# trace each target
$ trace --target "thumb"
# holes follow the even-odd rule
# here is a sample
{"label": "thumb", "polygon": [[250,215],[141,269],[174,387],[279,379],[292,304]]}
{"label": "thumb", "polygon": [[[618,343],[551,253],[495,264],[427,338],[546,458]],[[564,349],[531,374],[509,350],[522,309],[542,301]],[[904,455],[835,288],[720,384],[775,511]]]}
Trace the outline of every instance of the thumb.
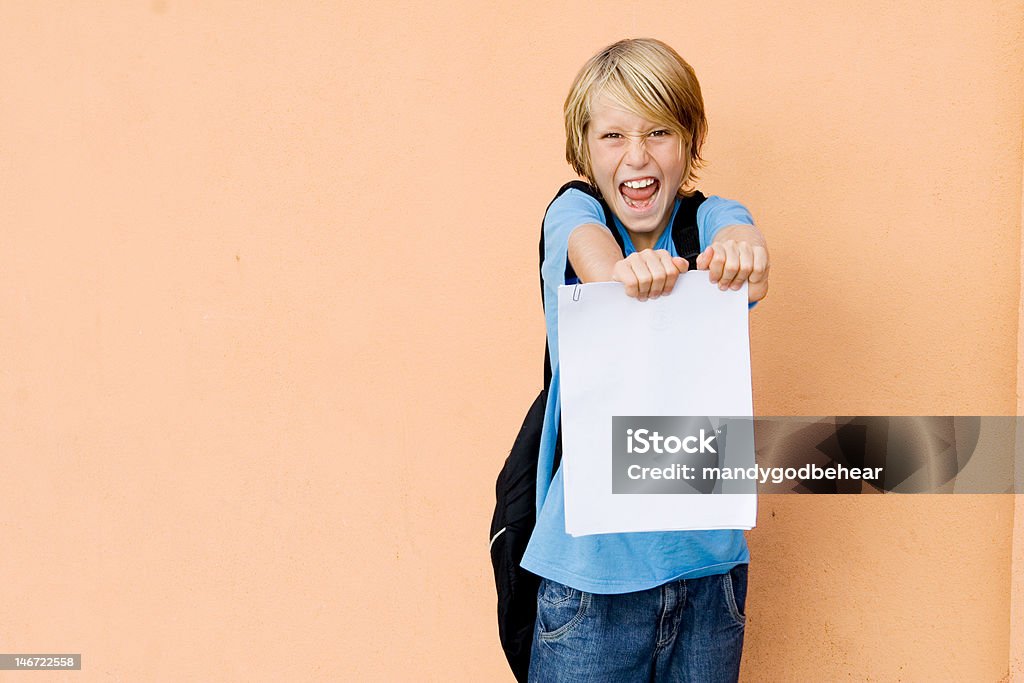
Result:
{"label": "thumb", "polygon": [[672,257],[672,261],[675,266],[680,273],[686,273],[689,267],[688,261],[684,258],[676,256],[677,257]]}
{"label": "thumb", "polygon": [[696,264],[698,270],[703,270],[707,269],[714,252],[713,247],[709,246],[697,257]]}

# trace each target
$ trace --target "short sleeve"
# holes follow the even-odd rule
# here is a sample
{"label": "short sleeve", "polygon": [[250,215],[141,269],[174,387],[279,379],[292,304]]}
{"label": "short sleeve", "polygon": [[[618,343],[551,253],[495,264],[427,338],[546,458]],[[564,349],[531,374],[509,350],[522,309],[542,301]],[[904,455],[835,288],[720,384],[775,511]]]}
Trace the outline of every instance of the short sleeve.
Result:
{"label": "short sleeve", "polygon": [[544,219],[544,228],[545,254],[542,272],[546,287],[550,281],[556,291],[558,286],[564,283],[563,279],[566,265],[568,239],[573,230],[581,225],[593,223],[604,225],[604,213],[600,204],[595,198],[575,189],[570,189],[555,199],[549,207]]}
{"label": "short sleeve", "polygon": [[731,225],[754,225],[754,220],[746,207],[738,202],[713,195],[708,197],[699,205],[697,213],[697,221],[700,240],[700,247],[702,252],[713,240],[715,235],[721,228]]}

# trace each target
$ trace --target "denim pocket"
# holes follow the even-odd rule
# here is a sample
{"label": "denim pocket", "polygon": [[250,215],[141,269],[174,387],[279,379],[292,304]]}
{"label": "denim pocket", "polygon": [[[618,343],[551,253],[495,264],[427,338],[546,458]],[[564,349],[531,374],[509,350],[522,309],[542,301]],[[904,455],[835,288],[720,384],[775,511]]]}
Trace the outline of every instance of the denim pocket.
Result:
{"label": "denim pocket", "polygon": [[722,575],[722,584],[727,606],[731,617],[740,625],[744,625],[746,620],[745,609],[745,604],[747,589],[748,567],[746,563],[735,565],[729,572]]}
{"label": "denim pocket", "polygon": [[540,640],[549,641],[556,640],[566,635],[582,622],[591,601],[591,594],[542,577],[541,585],[538,592],[538,612],[537,617]]}

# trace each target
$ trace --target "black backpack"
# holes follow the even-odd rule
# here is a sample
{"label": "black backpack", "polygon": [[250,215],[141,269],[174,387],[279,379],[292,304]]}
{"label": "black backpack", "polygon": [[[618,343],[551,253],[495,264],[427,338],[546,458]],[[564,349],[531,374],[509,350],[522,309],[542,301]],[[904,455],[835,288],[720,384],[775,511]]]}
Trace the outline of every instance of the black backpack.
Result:
{"label": "black backpack", "polygon": [[[517,681],[526,682],[537,608],[536,602],[540,578],[519,566],[535,525],[538,458],[543,423],[552,372],[549,347],[545,343],[544,385],[528,412],[496,482],[496,505],[490,527],[490,551],[497,592],[497,609],[499,636],[504,652]],[[672,238],[678,254],[687,259],[691,270],[696,268],[696,258],[700,252],[699,238],[696,220],[697,209],[705,198],[699,191],[683,199],[672,227]],[[624,253],[624,245],[621,236],[615,226],[612,212],[594,186],[574,180],[562,186],[551,203],[568,189],[577,189],[597,199],[603,208],[606,224]],[[561,431],[559,423],[552,473],[557,470],[561,455]],[[570,284],[578,279],[566,258],[565,284]],[[539,257],[543,266],[545,251],[542,221]],[[543,307],[543,276],[541,276],[541,295]]]}

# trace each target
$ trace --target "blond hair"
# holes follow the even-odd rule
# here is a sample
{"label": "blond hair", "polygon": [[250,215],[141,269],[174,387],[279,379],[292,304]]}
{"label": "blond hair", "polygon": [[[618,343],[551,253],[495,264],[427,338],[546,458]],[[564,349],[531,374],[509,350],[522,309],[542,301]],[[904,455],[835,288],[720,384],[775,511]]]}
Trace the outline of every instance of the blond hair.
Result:
{"label": "blond hair", "polygon": [[695,170],[705,165],[700,153],[707,133],[707,124],[700,87],[693,68],[668,45],[656,39],[625,39],[608,46],[590,58],[577,75],[564,104],[566,136],[566,159],[575,171],[596,186],[587,141],[587,133],[591,118],[591,108],[597,96],[606,95],[629,112],[671,129],[680,139],[680,154],[686,154],[686,166],[678,193],[683,194],[688,183],[697,178]]}

